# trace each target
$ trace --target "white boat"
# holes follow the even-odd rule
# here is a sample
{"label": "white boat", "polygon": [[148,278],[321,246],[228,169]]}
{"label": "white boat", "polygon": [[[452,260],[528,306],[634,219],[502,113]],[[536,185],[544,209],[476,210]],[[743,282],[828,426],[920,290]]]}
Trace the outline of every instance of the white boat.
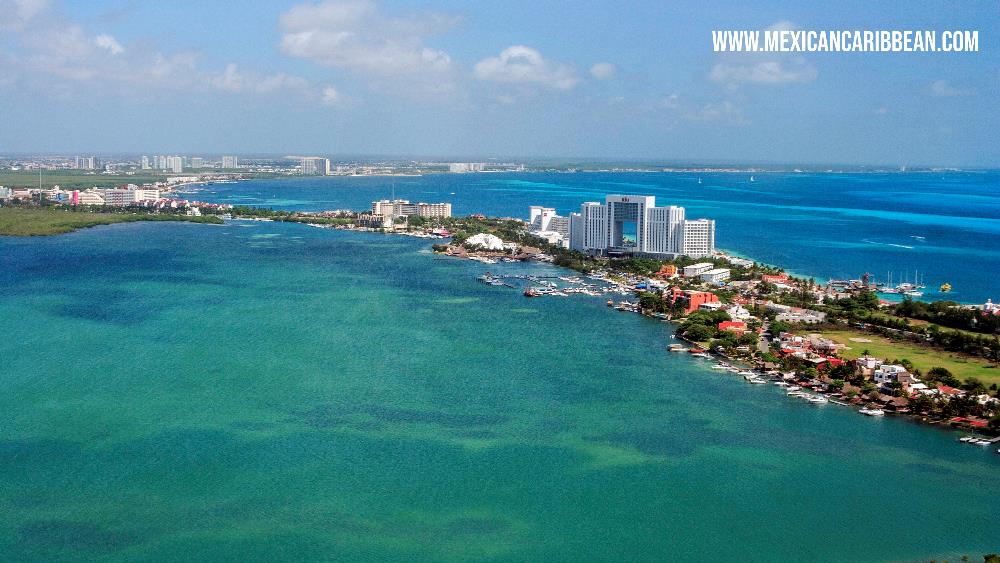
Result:
{"label": "white boat", "polygon": [[713,369],[720,370],[724,370],[728,369],[724,366],[720,365],[714,365],[710,367]]}
{"label": "white boat", "polygon": [[789,391],[797,391],[801,389],[801,387],[796,385],[791,385],[787,387],[788,392]]}
{"label": "white boat", "polygon": [[977,438],[973,436],[965,436],[961,438],[960,437],[959,441],[964,442],[971,442],[977,440]]}
{"label": "white boat", "polygon": [[980,440],[976,442],[975,441],[976,445],[983,446],[988,446],[992,443],[988,440]]}
{"label": "white boat", "polygon": [[783,381],[776,381],[772,383],[777,386],[787,387],[789,384]]}
{"label": "white boat", "polygon": [[870,416],[884,416],[884,411],[880,409],[876,408],[872,409],[866,408],[861,408],[858,412],[865,415]]}
{"label": "white boat", "polygon": [[814,395],[808,399],[810,402],[818,404],[822,404],[829,403],[829,401],[825,396],[819,395]]}
{"label": "white boat", "polygon": [[766,384],[767,380],[759,378],[752,378],[747,381],[751,384]]}

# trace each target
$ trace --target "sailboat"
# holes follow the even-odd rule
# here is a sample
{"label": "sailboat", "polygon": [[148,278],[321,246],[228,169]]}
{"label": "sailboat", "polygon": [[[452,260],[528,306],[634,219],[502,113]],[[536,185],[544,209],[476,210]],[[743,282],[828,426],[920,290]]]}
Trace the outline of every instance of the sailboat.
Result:
{"label": "sailboat", "polygon": [[751,182],[755,182],[755,179],[753,175],[752,176],[751,174],[749,182],[750,181]]}

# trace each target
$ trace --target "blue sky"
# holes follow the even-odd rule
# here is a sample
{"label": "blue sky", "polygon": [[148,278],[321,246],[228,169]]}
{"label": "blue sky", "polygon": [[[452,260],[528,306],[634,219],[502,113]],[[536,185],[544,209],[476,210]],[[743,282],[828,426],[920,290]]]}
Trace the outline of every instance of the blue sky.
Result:
{"label": "blue sky", "polygon": [[[1000,162],[1000,39],[1000,6],[995,2],[734,2],[460,1],[336,0],[324,2],[264,1],[236,5],[220,2],[0,0],[0,129],[0,152],[296,153],[500,157],[602,157],[688,161],[922,164],[997,166]],[[764,29],[775,27],[811,30],[850,29],[979,30],[980,50],[975,53],[875,53],[713,54],[712,29]],[[776,71],[763,77],[753,71],[760,64]]]}

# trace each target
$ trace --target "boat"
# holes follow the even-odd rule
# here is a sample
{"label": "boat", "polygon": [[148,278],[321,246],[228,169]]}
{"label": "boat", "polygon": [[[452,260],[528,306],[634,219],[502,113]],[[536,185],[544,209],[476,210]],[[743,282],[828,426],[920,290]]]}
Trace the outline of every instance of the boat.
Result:
{"label": "boat", "polygon": [[814,395],[808,399],[810,403],[822,404],[829,403],[829,400],[825,396],[819,395]]}
{"label": "boat", "polygon": [[961,438],[960,437],[959,441],[964,442],[972,442],[977,440],[977,438],[973,436],[965,436]]}
{"label": "boat", "polygon": [[976,445],[983,446],[989,446],[992,442],[988,440],[979,440],[975,442]]}
{"label": "boat", "polygon": [[880,409],[876,408],[861,408],[858,412],[865,415],[870,416],[884,416],[884,411]]}
{"label": "boat", "polygon": [[523,295],[526,297],[537,297],[541,295],[542,294],[535,289],[536,288],[529,288],[524,291]]}
{"label": "boat", "polygon": [[924,295],[923,292],[915,290],[911,290],[907,291],[904,291],[903,294],[910,297],[921,297]]}
{"label": "boat", "polygon": [[952,288],[951,284],[946,282],[942,284],[939,288],[939,292],[945,293],[949,292],[953,289]]}
{"label": "boat", "polygon": [[798,391],[802,388],[800,386],[796,385],[791,385],[787,387],[787,390],[790,391],[795,392],[793,391]]}
{"label": "boat", "polygon": [[766,384],[767,380],[757,377],[747,380],[751,384]]}
{"label": "boat", "polygon": [[690,354],[694,357],[705,358],[710,358],[712,357],[708,354],[704,352],[693,352]]}

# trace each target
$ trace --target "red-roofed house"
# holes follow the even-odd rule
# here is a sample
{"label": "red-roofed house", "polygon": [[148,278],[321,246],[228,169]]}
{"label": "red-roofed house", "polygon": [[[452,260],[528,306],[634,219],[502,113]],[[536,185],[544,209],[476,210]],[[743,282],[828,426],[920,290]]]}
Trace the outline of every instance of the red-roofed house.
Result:
{"label": "red-roofed house", "polygon": [[940,385],[937,389],[943,394],[949,396],[955,396],[964,394],[964,391],[945,385]]}

